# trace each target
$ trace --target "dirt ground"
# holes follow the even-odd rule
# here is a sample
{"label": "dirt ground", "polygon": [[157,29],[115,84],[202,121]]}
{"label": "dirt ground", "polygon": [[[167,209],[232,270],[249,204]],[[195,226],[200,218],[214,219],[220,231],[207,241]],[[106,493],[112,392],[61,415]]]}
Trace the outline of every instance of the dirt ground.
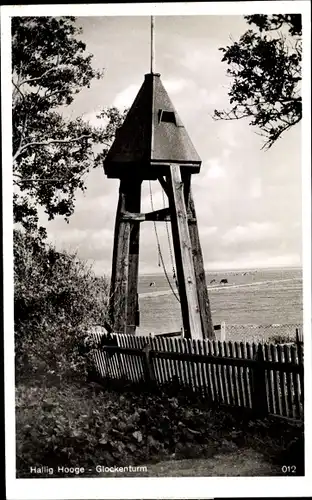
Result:
{"label": "dirt ground", "polygon": [[240,476],[273,476],[282,475],[280,467],[272,464],[266,459],[264,455],[249,448],[244,448],[232,452],[216,454],[209,458],[198,458],[175,460],[174,459],[152,464],[147,464],[147,472],[143,473],[137,473],[131,472],[119,474],[119,473],[100,474],[100,477],[188,477],[192,476],[207,477],[220,477],[225,476],[229,477]]}
{"label": "dirt ground", "polygon": [[263,455],[251,449],[242,449],[235,452],[224,454],[219,454],[207,459],[188,459],[167,461],[154,464],[148,467],[148,476],[164,477],[168,477],[202,476],[210,477],[231,476],[275,476],[281,474],[280,467],[272,465]]}

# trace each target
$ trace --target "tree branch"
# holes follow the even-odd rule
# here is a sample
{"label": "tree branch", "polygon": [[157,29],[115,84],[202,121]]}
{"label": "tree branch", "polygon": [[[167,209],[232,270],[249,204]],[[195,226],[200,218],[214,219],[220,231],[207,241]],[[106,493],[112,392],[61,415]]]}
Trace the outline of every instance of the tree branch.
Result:
{"label": "tree branch", "polygon": [[[294,125],[300,122],[301,121],[301,117],[298,117],[294,122],[290,123],[277,132],[275,133],[273,137],[269,137],[268,139],[264,144],[261,149],[267,150],[271,148],[276,141],[276,140],[280,138],[282,134]],[[267,135],[264,134],[262,135],[268,137]],[[268,131],[267,134],[269,133]]]}
{"label": "tree branch", "polygon": [[23,126],[23,129],[21,133],[20,141],[18,149],[19,150],[21,149],[23,140],[25,136],[25,134],[28,118],[28,114],[26,114]]}
{"label": "tree branch", "polygon": [[62,182],[66,181],[66,179],[58,178],[60,179],[55,178],[51,179],[33,178],[26,178],[28,179],[13,180],[14,184],[18,186],[20,186],[24,183],[30,182],[34,183],[39,182],[49,183],[50,182]]}
{"label": "tree branch", "polygon": [[[236,114],[238,111],[233,109],[232,111],[226,112],[225,110],[221,111],[219,116],[215,114],[212,117],[215,121],[220,120],[230,121],[237,120],[244,118],[255,116],[249,112],[248,113],[247,111],[245,115],[242,111],[240,115]],[[232,112],[234,116],[230,116]]]}
{"label": "tree branch", "polygon": [[91,134],[87,134],[89,135],[82,135],[78,137],[70,139],[58,139],[46,141],[37,141],[29,143],[26,144],[17,151],[13,157],[14,162],[26,149],[27,149],[31,147],[38,146],[47,146],[51,144],[68,144],[76,142],[78,142],[82,139],[84,139],[91,138]]}
{"label": "tree branch", "polygon": [[20,86],[41,80],[42,78],[53,71],[57,70],[58,69],[62,66],[66,67],[66,64],[64,64],[60,65],[57,60],[56,64],[57,65],[50,68],[41,74],[40,76],[26,79],[20,82],[19,86]]}
{"label": "tree branch", "polygon": [[[22,97],[23,100],[25,100],[25,97],[23,93],[20,89],[18,85],[15,83],[13,79],[12,78],[12,83],[17,91],[19,92]],[[13,99],[14,101],[14,97],[13,95]]]}

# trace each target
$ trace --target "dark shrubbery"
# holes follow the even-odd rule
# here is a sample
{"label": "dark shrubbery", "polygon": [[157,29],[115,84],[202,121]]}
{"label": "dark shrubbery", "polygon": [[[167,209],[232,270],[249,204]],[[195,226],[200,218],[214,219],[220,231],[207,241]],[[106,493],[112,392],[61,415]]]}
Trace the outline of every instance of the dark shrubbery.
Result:
{"label": "dark shrubbery", "polygon": [[281,335],[276,335],[268,338],[268,343],[276,344],[280,344],[295,343],[295,336],[290,334],[279,334]]}
{"label": "dark shrubbery", "polygon": [[83,343],[88,329],[93,325],[102,323],[107,310],[107,284],[105,279],[96,277],[90,267],[73,255],[65,252],[59,253],[51,246],[44,244],[39,237],[28,235],[20,231],[14,231],[14,305],[16,373],[17,377],[35,374],[55,375],[60,378],[77,374],[85,376],[87,359],[81,355],[80,347]]}
{"label": "dark shrubbery", "polygon": [[63,473],[57,474],[57,466],[74,467],[84,467],[88,472],[83,475],[97,476],[95,466],[146,465],[168,459],[211,458],[214,454],[227,453],[239,453],[240,448],[254,448],[267,455],[267,460],[275,462],[277,474],[281,473],[281,465],[291,463],[286,460],[292,454],[292,463],[297,465],[296,475],[303,474],[303,431],[298,427],[290,427],[285,424],[268,420],[256,421],[237,411],[229,412],[216,407],[211,407],[198,400],[196,404],[181,393],[173,396],[165,390],[150,394],[144,392],[144,388],[124,387],[124,390],[103,389],[95,383],[87,385],[72,383],[61,387],[19,386],[16,394],[17,414],[17,463],[18,477],[32,477],[29,468],[43,464],[53,468],[56,476],[63,477]]}
{"label": "dark shrubbery", "polygon": [[65,462],[75,463],[77,451],[81,443],[89,445],[90,454],[98,437],[96,430],[101,418],[100,413],[90,414],[89,408],[92,403],[92,397],[86,384],[83,391],[75,389],[75,381],[85,381],[90,367],[90,357],[86,356],[83,348],[88,331],[91,326],[103,324],[107,308],[107,280],[95,276],[92,269],[74,255],[65,252],[59,253],[50,245],[43,244],[40,234],[36,237],[20,231],[14,231],[14,313],[15,335],[16,399],[16,426],[17,472],[19,474],[35,465]]}

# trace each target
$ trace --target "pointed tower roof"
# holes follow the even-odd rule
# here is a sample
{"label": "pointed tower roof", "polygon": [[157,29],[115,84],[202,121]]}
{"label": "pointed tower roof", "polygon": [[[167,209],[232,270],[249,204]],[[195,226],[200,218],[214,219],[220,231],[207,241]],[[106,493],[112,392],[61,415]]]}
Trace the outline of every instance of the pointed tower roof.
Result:
{"label": "pointed tower roof", "polygon": [[160,79],[160,75],[151,73],[146,75],[143,83],[130,109],[122,126],[117,132],[115,139],[104,161],[104,172],[110,178],[119,178],[125,174],[138,172],[143,179],[156,179],[160,175],[165,175],[169,164],[176,163],[193,173],[199,173],[201,161]]}

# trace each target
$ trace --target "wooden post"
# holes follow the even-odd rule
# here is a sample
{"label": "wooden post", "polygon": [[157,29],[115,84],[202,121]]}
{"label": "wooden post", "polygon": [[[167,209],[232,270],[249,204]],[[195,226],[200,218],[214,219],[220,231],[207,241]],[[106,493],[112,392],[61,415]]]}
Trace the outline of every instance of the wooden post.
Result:
{"label": "wooden post", "polygon": [[151,347],[149,343],[143,348],[144,354],[144,362],[146,382],[150,384],[154,384],[156,383],[156,379],[154,369],[152,363],[151,354],[150,356]]}
{"label": "wooden post", "polygon": [[171,164],[167,182],[170,187],[169,203],[171,214],[171,221],[174,247],[179,287],[183,325],[186,338],[194,338],[203,339],[200,311],[197,294],[197,290],[192,251],[192,248],[187,219],[187,215],[183,187],[183,183],[181,177],[180,166],[175,164]]}
{"label": "wooden post", "polygon": [[[296,344],[297,348],[298,364],[303,367],[304,360],[303,355],[303,331],[302,334],[302,340],[300,339],[299,334],[299,330],[300,329],[296,328]],[[300,401],[303,405],[304,403],[304,381],[303,370],[299,375],[301,393],[300,396]]]}
{"label": "wooden post", "polygon": [[126,200],[126,194],[124,191],[124,184],[121,179],[119,193],[119,198],[116,216],[114,239],[114,243],[112,269],[110,292],[109,311],[110,321],[113,331],[117,333],[124,333],[124,328],[126,324],[126,318],[127,306],[126,302],[127,292],[129,249],[130,226],[129,222],[125,222],[120,219],[125,208]]}
{"label": "wooden post", "polygon": [[[129,248],[128,284],[127,295],[127,318],[126,333],[135,334],[136,326],[139,326],[139,315],[138,292],[137,294],[138,287],[139,253],[140,222],[135,221],[131,221],[130,225]],[[132,212],[140,212],[141,204],[141,180],[131,183],[131,196],[128,196],[126,203],[126,210]]]}
{"label": "wooden post", "polygon": [[119,198],[115,227],[113,258],[109,308],[110,312],[110,320],[113,330],[117,333],[135,333],[135,328],[138,316],[138,301],[137,290],[139,258],[139,242],[140,222],[133,220],[125,220],[123,217],[124,212],[129,211],[129,212],[140,211],[141,180],[134,178],[123,178],[120,183]]}
{"label": "wooden post", "polygon": [[221,335],[220,338],[221,336],[220,340],[222,341],[225,341],[226,339],[226,331],[225,322],[223,322],[225,321],[221,322]]}
{"label": "wooden post", "polygon": [[259,342],[257,352],[254,358],[256,362],[251,372],[251,389],[252,409],[256,417],[262,417],[268,415],[268,408],[266,386],[266,378],[264,364],[263,347]]}
{"label": "wooden post", "polygon": [[203,338],[215,339],[215,334],[212,321],[211,311],[204,267],[204,262],[200,243],[198,227],[194,202],[190,186],[188,188],[189,193],[188,200],[188,224],[191,243],[197,289],[197,294],[201,318],[201,322]]}
{"label": "wooden post", "polygon": [[297,347],[300,343],[300,345],[303,344],[303,333],[301,329],[300,328],[296,328],[296,341]]}

